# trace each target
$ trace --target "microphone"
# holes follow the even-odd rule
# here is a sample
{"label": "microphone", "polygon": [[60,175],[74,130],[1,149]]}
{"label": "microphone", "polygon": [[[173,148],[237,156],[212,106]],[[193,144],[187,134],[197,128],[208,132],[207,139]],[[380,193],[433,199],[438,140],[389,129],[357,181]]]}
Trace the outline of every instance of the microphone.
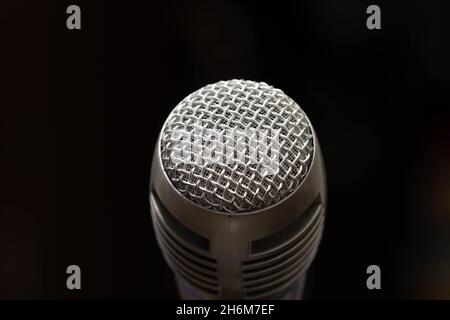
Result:
{"label": "microphone", "polygon": [[182,299],[301,299],[307,272],[317,252],[322,234],[326,204],[326,186],[324,165],[318,139],[309,120],[299,105],[282,91],[262,82],[242,80],[229,80],[207,85],[184,98],[169,115],[163,126],[157,141],[152,161],[149,198],[154,231],[163,256],[173,272]]}

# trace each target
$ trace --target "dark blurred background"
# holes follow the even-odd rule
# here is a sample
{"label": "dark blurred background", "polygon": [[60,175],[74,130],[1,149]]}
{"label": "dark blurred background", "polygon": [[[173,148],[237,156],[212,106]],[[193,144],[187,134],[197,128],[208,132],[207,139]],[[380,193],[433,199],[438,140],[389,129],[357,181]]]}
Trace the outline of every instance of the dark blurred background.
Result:
{"label": "dark blurred background", "polygon": [[[0,21],[0,298],[177,298],[173,277],[161,254],[154,238],[149,211],[148,188],[151,158],[158,132],[170,111],[185,96],[208,83],[235,78],[263,81],[281,89],[300,104],[311,120],[320,139],[327,171],[329,198],[325,233],[318,255],[309,273],[306,290],[307,299],[336,298],[450,298],[450,141],[449,64],[448,12],[437,2],[330,0],[252,2],[222,1],[189,2],[35,1],[14,0],[1,2]],[[69,31],[66,27],[66,7],[71,4],[80,5],[82,12],[82,31]],[[66,289],[66,267],[72,264],[80,265],[82,272],[82,291]],[[366,287],[366,267],[372,264],[380,265],[382,290],[369,291]],[[366,29],[366,7],[377,3],[381,8],[382,30]]]}

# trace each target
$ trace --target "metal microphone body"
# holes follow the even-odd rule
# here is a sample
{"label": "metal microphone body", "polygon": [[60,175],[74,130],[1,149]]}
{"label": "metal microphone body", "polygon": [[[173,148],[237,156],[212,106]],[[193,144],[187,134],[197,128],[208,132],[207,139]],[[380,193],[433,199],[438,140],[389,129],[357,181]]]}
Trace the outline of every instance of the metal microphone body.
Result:
{"label": "metal microphone body", "polygon": [[301,299],[307,271],[316,254],[322,234],[326,204],[325,170],[317,137],[308,119],[300,107],[280,90],[263,83],[241,80],[220,81],[204,87],[182,100],[168,117],[162,129],[155,148],[152,164],[150,183],[150,204],[155,235],[165,259],[175,275],[181,298],[186,299]]}

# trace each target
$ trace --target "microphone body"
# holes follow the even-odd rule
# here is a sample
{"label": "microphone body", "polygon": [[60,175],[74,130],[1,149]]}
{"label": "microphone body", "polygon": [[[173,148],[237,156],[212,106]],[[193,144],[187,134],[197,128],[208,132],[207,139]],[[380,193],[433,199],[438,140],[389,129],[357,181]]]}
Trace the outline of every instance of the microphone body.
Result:
{"label": "microphone body", "polygon": [[[307,271],[317,252],[322,234],[326,204],[325,170],[317,137],[308,119],[299,106],[281,91],[262,83],[240,80],[231,80],[209,85],[186,97],[169,116],[157,141],[152,162],[150,184],[150,205],[155,235],[166,261],[174,273],[181,299],[301,299]],[[228,129],[247,129],[246,134],[230,135]],[[252,136],[264,136],[264,139],[252,144]],[[176,134],[181,127],[184,134]],[[215,140],[211,131],[217,132]],[[261,141],[267,142],[264,149]]]}

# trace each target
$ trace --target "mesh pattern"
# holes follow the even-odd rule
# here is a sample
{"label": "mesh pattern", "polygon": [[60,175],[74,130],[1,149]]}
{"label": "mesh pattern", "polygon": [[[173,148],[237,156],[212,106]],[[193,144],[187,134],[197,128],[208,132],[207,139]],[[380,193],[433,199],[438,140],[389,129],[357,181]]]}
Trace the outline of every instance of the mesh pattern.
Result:
{"label": "mesh pattern", "polygon": [[[314,142],[310,124],[301,108],[281,90],[272,87],[265,83],[241,80],[230,80],[208,85],[194,92],[181,101],[168,117],[161,134],[161,154],[164,170],[175,188],[186,197],[204,208],[231,213],[246,212],[265,208],[278,202],[294,191],[307,173],[313,156]],[[232,163],[217,162],[213,163],[175,162],[171,156],[176,149],[177,139],[173,132],[181,127],[192,132],[200,132],[203,128],[223,131],[234,129],[245,130],[250,128],[279,130],[279,148],[278,156],[279,164],[273,174],[262,174],[260,164],[250,163],[248,156]],[[209,148],[207,144],[202,148]],[[194,142],[184,141],[188,144]]]}

